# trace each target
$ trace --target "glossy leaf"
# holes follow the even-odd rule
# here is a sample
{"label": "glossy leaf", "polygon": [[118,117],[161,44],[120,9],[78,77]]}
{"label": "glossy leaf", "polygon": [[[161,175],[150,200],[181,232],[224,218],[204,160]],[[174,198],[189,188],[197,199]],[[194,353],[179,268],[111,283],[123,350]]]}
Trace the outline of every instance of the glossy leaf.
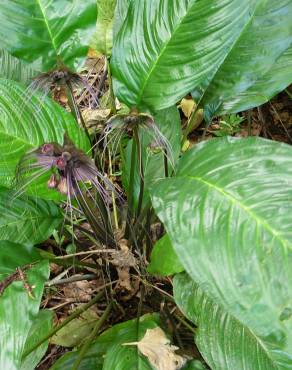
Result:
{"label": "glossy leaf", "polygon": [[97,13],[96,30],[95,34],[91,43],[92,48],[99,53],[108,56],[111,54],[112,45],[113,41],[113,20],[115,9],[116,4],[116,0],[99,0],[97,3]]}
{"label": "glossy leaf", "polygon": [[0,49],[0,77],[3,78],[10,79],[26,84],[30,81],[30,79],[36,75],[36,71],[33,70],[29,65],[22,61],[16,58],[9,54],[6,50]]}
{"label": "glossy leaf", "polygon": [[[140,318],[139,329],[139,334],[137,339],[137,320],[130,320],[116,325],[102,333],[90,347],[89,351],[87,352],[82,361],[79,368],[81,370],[94,370],[98,369],[109,370],[115,369],[116,370],[132,369],[147,370],[152,370],[152,369],[145,357],[138,355],[136,346],[125,346],[124,343],[128,343],[138,341],[144,336],[147,329],[157,327],[159,323],[158,315],[145,315]],[[68,352],[58,360],[50,370],[71,370],[79,352]]]}
{"label": "glossy leaf", "polygon": [[187,274],[180,274],[175,277],[174,282],[174,293],[175,301],[186,316],[198,326],[196,330],[195,341],[200,352],[208,364],[212,369],[244,369],[248,370],[261,369],[270,369],[268,370],[280,369],[269,357],[264,348],[258,346],[257,339],[249,329],[238,322],[234,316],[230,315],[219,305],[213,300],[209,298]]}
{"label": "glossy leaf", "polygon": [[283,90],[292,82],[292,46],[290,46],[276,61],[274,65],[260,78],[252,85],[248,89],[241,92],[236,96],[230,97],[224,101],[220,112],[239,112],[264,103],[268,101],[269,99]]}
{"label": "glossy leaf", "polygon": [[[38,316],[34,320],[29,332],[28,338],[25,344],[24,352],[28,350],[33,346],[41,339],[48,334],[52,327],[53,321],[53,312],[49,310],[40,310]],[[41,345],[34,351],[24,358],[21,365],[21,370],[34,370],[45,354],[47,350],[48,346],[48,341]]]}
{"label": "glossy leaf", "polygon": [[32,245],[46,240],[59,225],[63,219],[63,217],[58,207],[51,201],[46,201],[32,197],[22,196],[17,198],[13,198],[9,190],[0,187],[0,210],[1,214],[0,223],[0,240],[5,240]]}
{"label": "glossy leaf", "polygon": [[72,69],[76,69],[86,56],[88,51],[88,46],[94,32],[96,17],[96,0],[78,1],[40,0],[30,0],[26,1],[18,0],[7,0],[1,3],[0,10],[0,42],[3,48],[10,52],[13,55],[28,62],[33,63],[36,68],[42,71],[47,71],[55,67],[58,63],[62,63]]}
{"label": "glossy leaf", "polygon": [[[150,108],[155,110],[165,108],[177,102],[189,92],[194,91],[195,98],[213,114],[223,110],[222,104],[231,101],[245,92],[249,95],[249,107],[254,106],[259,102],[252,96],[266,94],[270,96],[291,83],[292,76],[285,64],[283,74],[276,65],[290,47],[292,40],[292,3],[286,0],[275,1],[259,0],[234,1],[216,0],[162,0],[154,1],[142,0],[131,2],[125,19],[116,39],[113,50],[112,69],[115,78],[114,86],[117,97],[129,106],[137,106],[141,109]],[[265,91],[261,78],[267,83],[270,77],[274,82],[274,86]],[[272,72],[275,67],[278,71],[278,79],[274,81]],[[248,92],[253,87],[255,91]]]}
{"label": "glossy leaf", "polygon": [[[176,253],[187,272],[207,297],[220,306],[225,314],[234,317],[241,329],[253,333],[256,349],[246,359],[251,365],[257,363],[256,353],[261,353],[259,358],[263,360],[257,368],[266,369],[264,361],[270,361],[270,369],[290,369],[292,358],[292,323],[291,319],[292,285],[291,255],[292,239],[291,203],[292,195],[292,149],[288,145],[256,138],[242,139],[224,138],[202,143],[183,156],[179,164],[176,178],[161,180],[153,190],[153,204],[159,217],[163,221]],[[218,363],[215,368],[221,369]]]}
{"label": "glossy leaf", "polygon": [[34,321],[37,318],[41,299],[43,292],[44,283],[47,279],[49,275],[49,266],[47,261],[40,261],[40,257],[33,248],[2,241],[0,241],[0,280],[1,282],[10,275],[15,273],[17,267],[19,267],[30,264],[34,262],[34,264],[28,267],[24,272],[27,278],[27,282],[30,286],[33,293],[33,297],[30,296],[28,291],[25,287],[23,281],[19,280],[12,282],[4,291],[0,298],[0,369],[20,370],[21,359],[25,344]]}
{"label": "glossy leaf", "polygon": [[[164,163],[164,157],[160,148],[158,151],[150,147],[153,140],[153,134],[152,136],[143,128],[140,132],[142,145],[145,188],[144,193],[143,204],[146,204],[150,200],[149,195],[149,189],[155,180],[165,176]],[[180,152],[181,130],[181,124],[178,110],[175,106],[155,113],[153,117],[156,124],[160,131],[168,141],[173,152],[168,157],[172,159],[172,163],[168,164],[170,174],[174,170],[173,165],[178,159]],[[126,149],[125,156],[125,160],[123,164],[123,171],[122,178],[124,186],[128,191],[129,184],[131,161],[132,139]],[[138,202],[140,187],[140,177],[138,165],[138,160],[137,158],[134,180],[134,205],[137,206]]]}
{"label": "glossy leaf", "polygon": [[159,275],[166,276],[175,274],[184,271],[184,268],[180,262],[172,246],[171,241],[167,234],[160,239],[156,242],[153,248],[151,255],[150,263],[147,269],[148,272],[155,275]]}
{"label": "glossy leaf", "polygon": [[[20,85],[15,82],[4,79],[0,79],[0,185],[9,187],[14,176],[16,167],[20,159],[24,153],[37,147],[46,142],[53,142],[63,143],[63,137],[65,130],[78,147],[87,151],[89,147],[88,141],[86,136],[78,126],[72,115],[66,112],[49,98],[30,96],[30,92]],[[46,184],[47,177],[30,189],[31,193],[53,199],[56,195],[56,191],[48,191]]]}
{"label": "glossy leaf", "polygon": [[114,39],[115,39],[127,15],[128,10],[130,3],[133,0],[116,0],[116,5],[114,15],[113,29],[113,33]]}

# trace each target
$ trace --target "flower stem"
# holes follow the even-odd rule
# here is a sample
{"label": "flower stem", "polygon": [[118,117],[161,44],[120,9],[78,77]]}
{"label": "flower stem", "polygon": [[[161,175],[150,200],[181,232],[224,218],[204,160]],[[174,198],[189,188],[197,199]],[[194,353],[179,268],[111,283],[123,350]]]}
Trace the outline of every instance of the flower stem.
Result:
{"label": "flower stem", "polygon": [[68,102],[71,112],[75,119],[78,123],[81,122],[81,124],[88,138],[90,143],[91,143],[91,139],[87,128],[85,123],[81,112],[77,104],[73,93],[73,89],[70,81],[68,81],[66,85],[66,93],[68,98]]}
{"label": "flower stem", "polygon": [[134,137],[136,142],[138,154],[138,163],[140,179],[140,184],[139,197],[138,201],[137,214],[136,216],[139,217],[142,208],[144,189],[144,171],[143,167],[142,150],[142,146],[139,135],[138,129],[134,129]]}
{"label": "flower stem", "polygon": [[134,180],[136,161],[136,146],[134,140],[132,141],[131,156],[130,175],[129,179],[128,198],[128,207],[126,221],[126,225],[125,236],[127,240],[129,237],[130,227],[133,214],[133,198],[134,184]]}
{"label": "flower stem", "polygon": [[[117,231],[119,229],[118,218],[116,202],[115,197],[114,191],[112,191],[112,196],[113,208],[113,212],[115,227]],[[112,165],[111,154],[110,149],[108,149],[109,161],[109,168],[111,178],[113,176]]]}
{"label": "flower stem", "polygon": [[91,333],[88,337],[86,341],[81,348],[78,355],[76,360],[73,365],[72,370],[78,370],[79,366],[81,362],[88,350],[90,346],[90,345],[95,338],[100,329],[108,317],[112,308],[114,302],[110,302],[106,309],[100,318],[97,322]]}
{"label": "flower stem", "polygon": [[104,291],[101,291],[90,301],[88,303],[77,309],[69,316],[59,325],[51,330],[47,335],[40,340],[34,345],[26,351],[24,353],[22,357],[23,358],[27,357],[28,355],[34,351],[41,345],[54,335],[71,321],[79,316],[102,298]]}
{"label": "flower stem", "polygon": [[114,116],[115,115],[117,114],[117,111],[115,103],[115,98],[113,88],[112,77],[110,68],[110,64],[108,60],[106,60],[106,68],[108,72],[108,78],[109,88],[110,96],[111,112]]}

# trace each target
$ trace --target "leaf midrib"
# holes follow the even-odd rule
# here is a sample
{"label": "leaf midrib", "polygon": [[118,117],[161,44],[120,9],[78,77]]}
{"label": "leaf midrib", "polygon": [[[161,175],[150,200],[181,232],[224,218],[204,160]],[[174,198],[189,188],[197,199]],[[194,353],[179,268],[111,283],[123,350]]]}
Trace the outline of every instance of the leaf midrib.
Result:
{"label": "leaf midrib", "polygon": [[222,188],[211,182],[210,181],[197,176],[191,176],[187,175],[189,176],[180,176],[182,177],[186,177],[200,182],[206,185],[210,188],[215,190],[226,198],[230,200],[232,203],[237,205],[253,218],[258,224],[262,225],[264,229],[268,231],[271,234],[277,239],[278,239],[285,249],[285,250],[290,249],[291,249],[290,242],[284,238],[280,237],[279,233],[266,221],[260,216],[258,215],[253,211],[246,205],[238,199],[233,196]]}
{"label": "leaf midrib", "polygon": [[45,25],[47,29],[47,31],[51,40],[51,43],[53,47],[56,57],[57,59],[58,57],[58,52],[57,47],[55,43],[55,40],[52,33],[48,20],[46,17],[45,12],[45,10],[42,5],[40,0],[36,0],[36,2],[40,9]]}
{"label": "leaf midrib", "polygon": [[186,12],[174,28],[169,38],[164,44],[164,45],[157,56],[157,57],[152,64],[152,65],[147,76],[146,77],[138,95],[137,100],[137,105],[139,106],[142,100],[143,94],[146,87],[149,81],[151,76],[159,62],[165,51],[167,47],[172,40],[175,34],[180,27],[184,20],[189,14],[189,13],[196,4],[196,0],[195,3],[190,6],[190,8],[188,8]]}

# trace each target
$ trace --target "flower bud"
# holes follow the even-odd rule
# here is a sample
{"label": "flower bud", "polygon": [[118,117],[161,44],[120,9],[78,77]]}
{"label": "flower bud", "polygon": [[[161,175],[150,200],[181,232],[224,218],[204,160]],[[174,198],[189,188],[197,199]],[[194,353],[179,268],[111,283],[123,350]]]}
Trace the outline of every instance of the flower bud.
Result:
{"label": "flower bud", "polygon": [[57,187],[58,191],[62,194],[66,195],[68,194],[68,190],[67,179],[65,177],[61,177],[60,181]]}
{"label": "flower bud", "polygon": [[53,189],[57,187],[58,183],[58,180],[56,175],[54,174],[53,173],[48,181],[47,185],[49,189]]}

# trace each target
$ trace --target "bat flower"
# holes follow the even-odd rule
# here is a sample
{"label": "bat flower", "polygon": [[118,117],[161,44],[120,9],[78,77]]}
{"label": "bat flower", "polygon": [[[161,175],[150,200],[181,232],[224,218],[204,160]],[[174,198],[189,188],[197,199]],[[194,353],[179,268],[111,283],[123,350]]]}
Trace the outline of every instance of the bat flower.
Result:
{"label": "bat flower", "polygon": [[83,89],[89,93],[93,107],[97,107],[99,105],[97,97],[95,92],[92,87],[84,77],[76,73],[71,71],[65,67],[58,68],[60,69],[50,71],[46,73],[42,73],[33,79],[31,83],[27,89],[27,97],[30,99],[37,91],[41,91],[45,97],[49,94],[52,88],[61,86],[68,87],[71,92],[75,89]]}
{"label": "bat flower", "polygon": [[172,167],[174,167],[173,152],[171,145],[166,137],[165,137],[156,124],[152,116],[145,114],[141,114],[133,113],[129,115],[116,115],[111,118],[107,123],[104,129],[102,137],[100,141],[104,141],[104,148],[111,144],[113,151],[114,155],[119,145],[121,138],[126,134],[132,134],[134,129],[138,128],[141,129],[142,135],[144,131],[150,138],[150,142],[148,145],[149,149],[163,150],[164,155],[167,157]]}
{"label": "bat flower", "polygon": [[[25,182],[23,188],[40,176],[48,171],[52,172],[47,184],[49,189],[55,189],[62,194],[66,194],[69,199],[72,197],[83,197],[83,190],[87,191],[89,184],[96,189],[105,202],[109,202],[110,198],[109,191],[115,191],[113,184],[98,171],[93,161],[82,151],[76,147],[65,134],[63,147],[56,143],[46,143],[35,150],[28,153],[23,157],[18,166],[17,173],[17,180],[21,179],[25,174],[29,173],[30,175],[25,177],[29,180]],[[89,196],[93,198],[90,192],[88,192]]]}

